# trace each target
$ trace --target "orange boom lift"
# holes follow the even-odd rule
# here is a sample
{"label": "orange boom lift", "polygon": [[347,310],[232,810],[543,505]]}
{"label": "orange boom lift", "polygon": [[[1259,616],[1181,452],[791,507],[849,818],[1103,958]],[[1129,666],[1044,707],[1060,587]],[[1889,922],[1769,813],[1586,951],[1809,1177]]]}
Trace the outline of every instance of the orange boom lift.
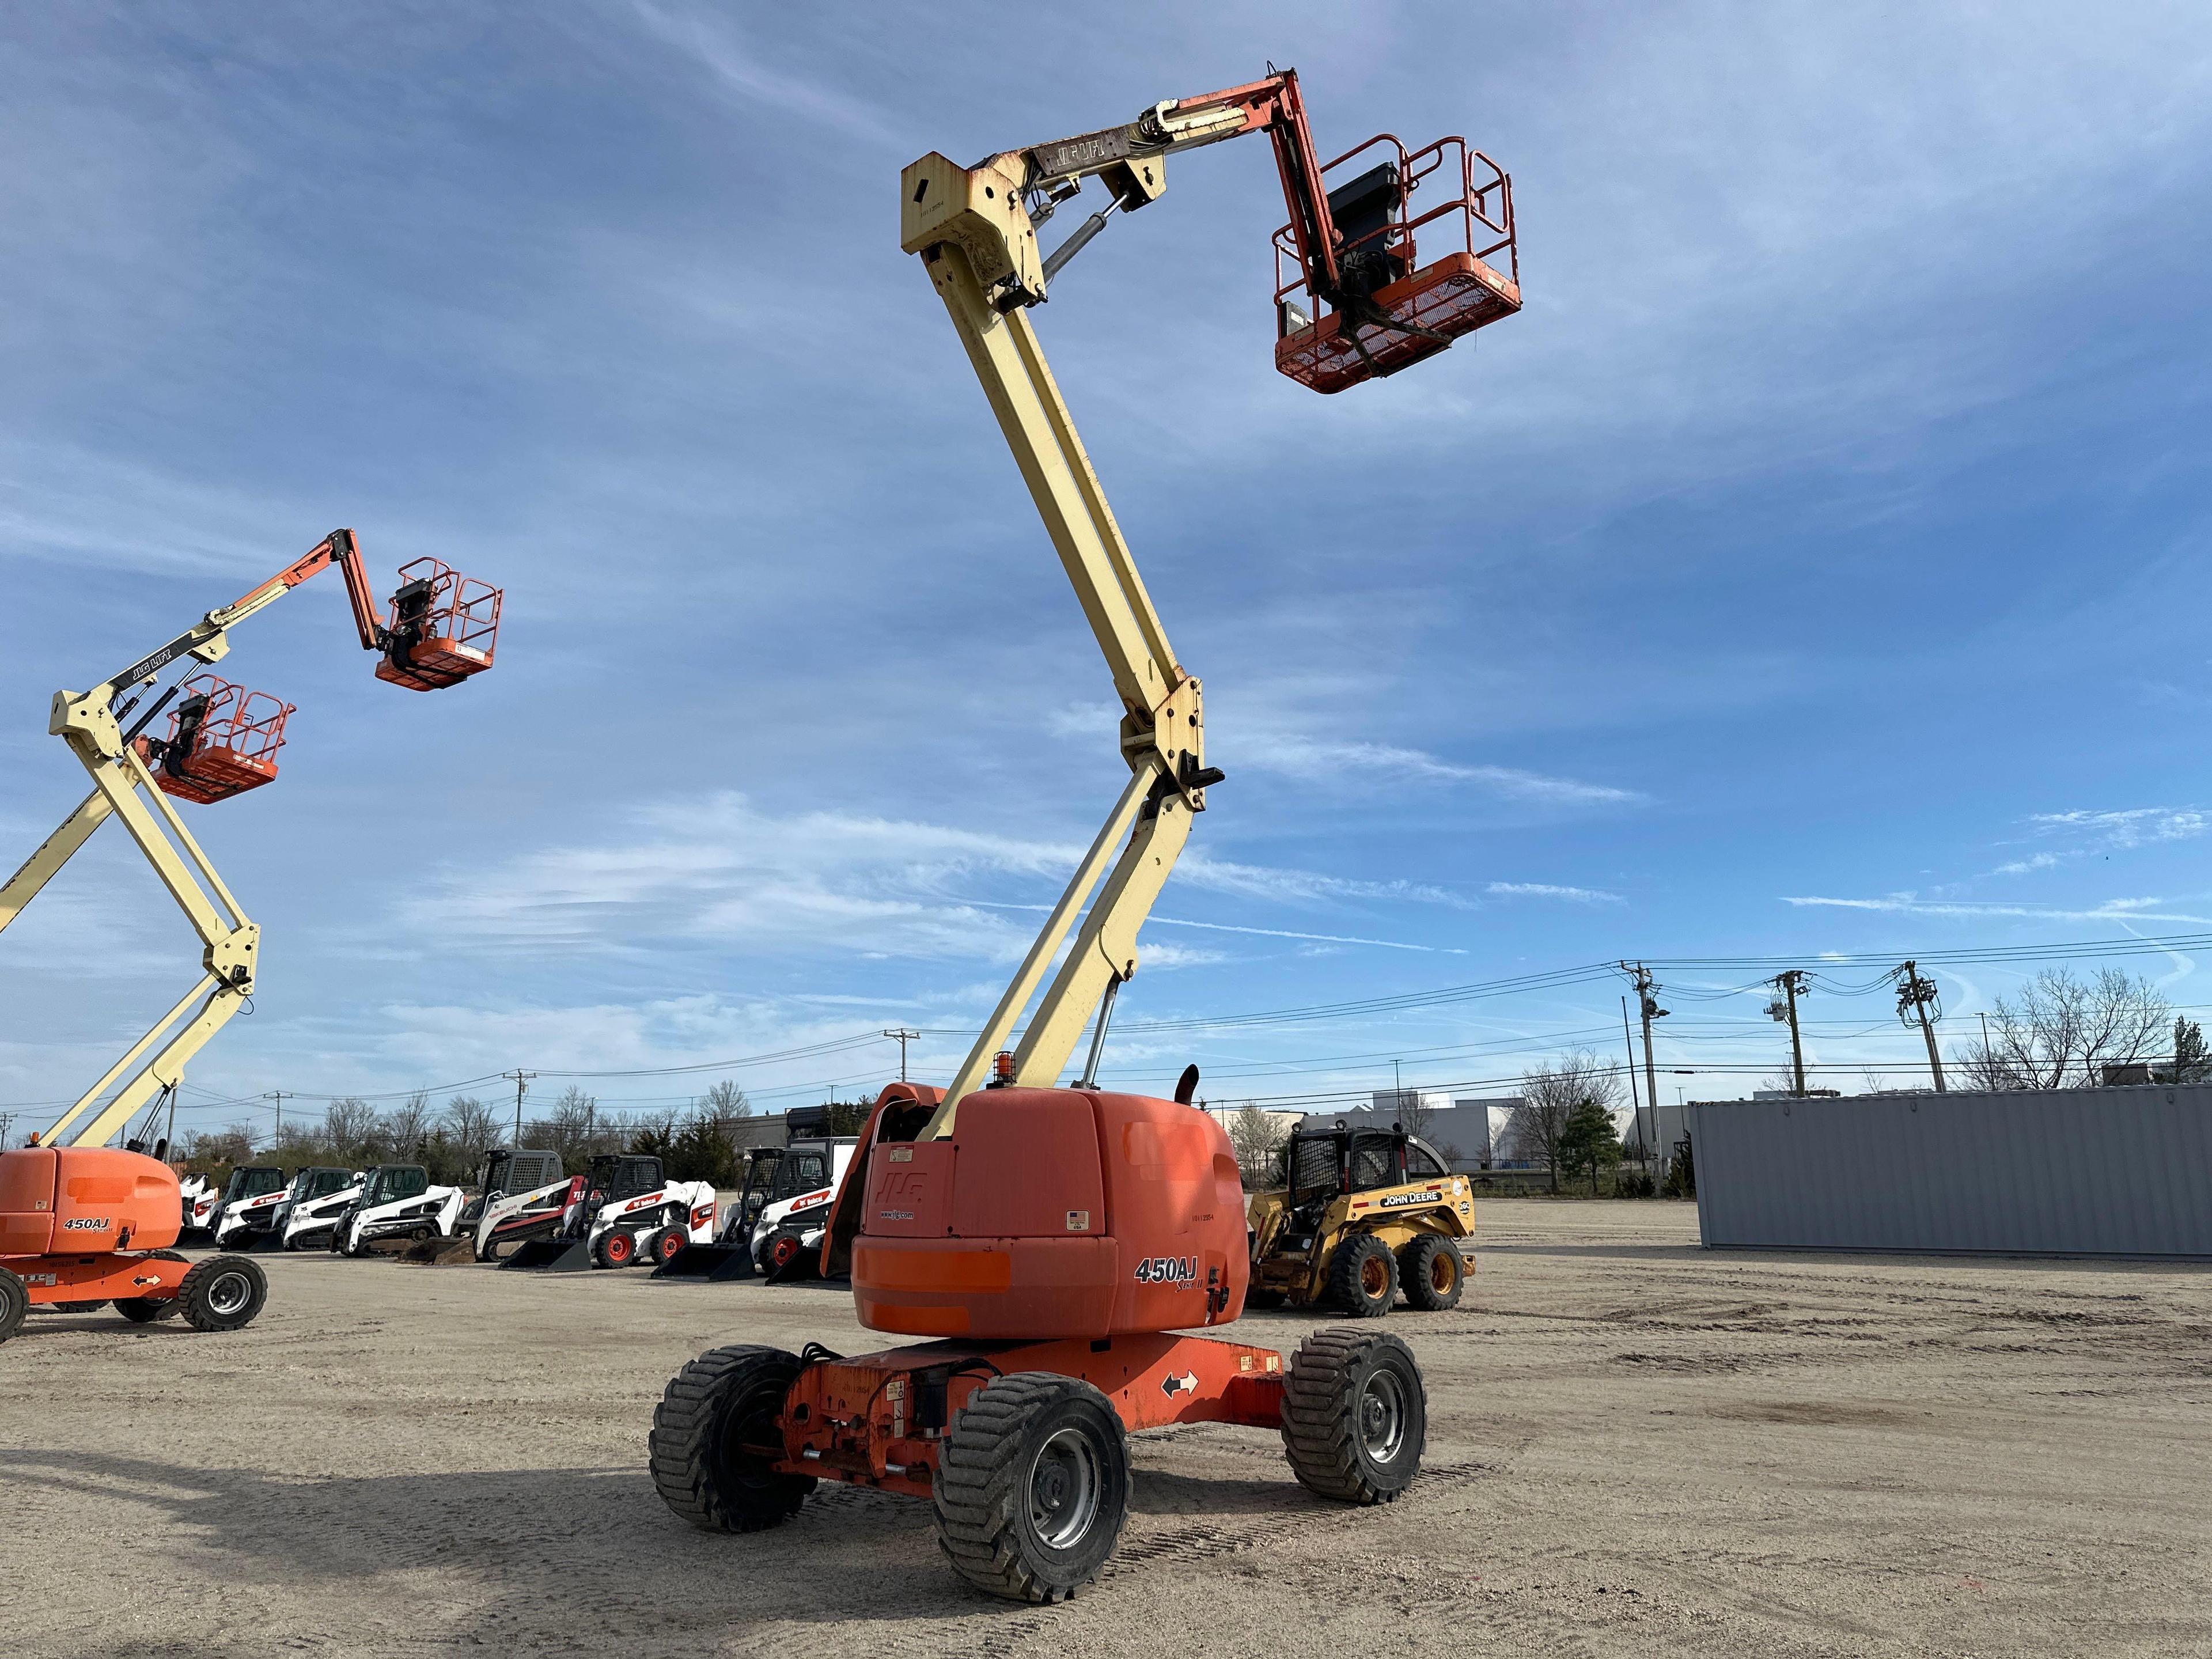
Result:
{"label": "orange boom lift", "polygon": [[[170,1251],[183,1220],[179,1179],[165,1161],[166,1136],[143,1155],[145,1131],[124,1151],[105,1145],[142,1105],[173,1098],[185,1064],[254,992],[259,929],[244,912],[166,797],[208,805],[273,781],[292,706],[197,671],[152,696],[165,671],[183,658],[206,665],[228,654],[229,629],[334,564],[343,572],[361,645],[377,653],[376,678],[415,691],[444,689],[492,667],[502,594],[428,557],[410,563],[380,620],[354,532],[338,529],[289,567],[88,692],[56,692],[49,721],[93,777],[92,793],[0,890],[0,929],[5,928],[110,815],[119,817],[204,942],[201,971],[179,1001],[26,1149],[0,1152],[0,1341],[15,1333],[31,1305],[85,1309],[108,1302],[137,1322],[181,1312],[200,1329],[235,1328],[258,1314],[266,1289],[257,1263],[227,1255],[190,1264]],[[162,736],[146,730],[176,700]]]}
{"label": "orange boom lift", "polygon": [[[1206,1420],[1279,1429],[1296,1478],[1318,1495],[1356,1504],[1395,1500],[1414,1479],[1424,1443],[1425,1398],[1419,1366],[1401,1340],[1366,1329],[1316,1332],[1293,1355],[1188,1332],[1237,1320],[1250,1271],[1239,1169],[1222,1126],[1194,1106],[1195,1066],[1169,1101],[1099,1091],[1096,1074],[1114,997],[1137,967],[1136,938],[1220,771],[1206,760],[1201,686],[1177,661],[1043,358],[1027,311],[1109,219],[1158,198],[1169,155],[1253,132],[1272,137],[1290,217],[1274,240],[1289,274],[1277,292],[1277,368],[1324,393],[1395,373],[1520,307],[1508,178],[1457,137],[1413,152],[1386,135],[1324,164],[1317,160],[1292,71],[1240,88],[1152,106],[1132,124],[961,165],[933,153],[902,175],[902,247],[919,256],[953,320],[1105,655],[1124,708],[1118,745],[1133,776],[951,1085],[892,1085],[877,1103],[832,1214],[824,1268],[848,1266],[860,1322],[909,1341],[859,1358],[739,1345],[708,1352],[672,1380],[653,1421],[651,1468],[665,1501],[698,1526],[752,1532],[792,1516],[822,1478],[931,1499],[942,1548],[969,1583],[1012,1600],[1056,1601],[1096,1577],[1119,1538],[1128,1493],[1127,1431]],[[1048,258],[1036,228],[1097,175],[1110,199]],[[1090,1054],[1073,1087],[1057,1085],[1086,1025]]]}

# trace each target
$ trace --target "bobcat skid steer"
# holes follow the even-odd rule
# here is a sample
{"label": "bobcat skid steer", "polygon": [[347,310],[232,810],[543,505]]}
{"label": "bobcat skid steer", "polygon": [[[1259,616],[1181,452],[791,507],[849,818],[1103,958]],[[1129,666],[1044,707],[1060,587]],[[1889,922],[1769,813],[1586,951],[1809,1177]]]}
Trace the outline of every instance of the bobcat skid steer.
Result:
{"label": "bobcat skid steer", "polygon": [[751,1249],[756,1267],[769,1283],[818,1276],[823,1231],[855,1154],[858,1137],[839,1137],[793,1143],[787,1151],[753,1231]]}
{"label": "bobcat skid steer", "polygon": [[181,1212],[179,1245],[204,1245],[212,1241],[213,1213],[222,1197],[204,1176],[195,1175],[182,1177],[179,1184]]}
{"label": "bobcat skid steer", "polygon": [[713,1238],[717,1200],[710,1182],[667,1182],[658,1157],[606,1153],[593,1158],[580,1197],[567,1205],[561,1230],[550,1237],[528,1243],[500,1265],[503,1270],[580,1272],[593,1267],[626,1267],[642,1259],[665,1262],[687,1243],[705,1243]]}
{"label": "bobcat skid steer", "polygon": [[477,1183],[478,1195],[462,1210],[459,1226],[471,1240],[476,1261],[492,1261],[531,1241],[548,1238],[561,1230],[568,1206],[583,1197],[583,1177],[566,1176],[560,1156],[553,1152],[492,1148],[488,1152]]}
{"label": "bobcat skid steer", "polygon": [[417,1165],[381,1165],[367,1171],[359,1195],[341,1214],[327,1241],[331,1252],[356,1257],[367,1253],[372,1243],[380,1240],[426,1241],[452,1237],[466,1196],[459,1187],[431,1185],[426,1168]]}
{"label": "bobcat skid steer", "polygon": [[780,1147],[747,1148],[738,1198],[726,1208],[714,1241],[706,1244],[686,1243],[672,1258],[653,1267],[652,1277],[720,1282],[752,1276],[757,1272],[750,1249],[753,1229],[765,1205],[786,1149]]}
{"label": "bobcat skid steer", "polygon": [[288,1252],[323,1245],[338,1221],[361,1194],[365,1172],[328,1167],[313,1167],[301,1170],[295,1176],[286,1203],[279,1207],[275,1229],[277,1247]]}
{"label": "bobcat skid steer", "polygon": [[240,1165],[233,1170],[223,1194],[210,1212],[209,1221],[216,1249],[230,1251],[251,1249],[274,1241],[273,1228],[278,1209],[289,1200],[289,1180],[279,1166]]}

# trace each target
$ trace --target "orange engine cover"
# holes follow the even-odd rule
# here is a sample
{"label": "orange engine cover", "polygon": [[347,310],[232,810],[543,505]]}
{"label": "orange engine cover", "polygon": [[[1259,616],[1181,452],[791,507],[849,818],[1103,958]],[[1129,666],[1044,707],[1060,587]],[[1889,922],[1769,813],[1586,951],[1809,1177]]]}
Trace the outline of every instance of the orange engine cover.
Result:
{"label": "orange engine cover", "polygon": [[182,1225],[179,1179],[167,1165],[151,1158],[118,1149],[27,1148],[0,1153],[0,1256],[57,1255],[163,1248],[174,1243]]}
{"label": "orange engine cover", "polygon": [[1245,1212],[1238,1168],[1224,1128],[1205,1112],[1170,1101],[1060,1089],[1008,1088],[973,1092],[960,1103],[951,1135],[939,1141],[880,1143],[870,1150],[860,1233],[853,1249],[852,1279],[860,1320],[872,1329],[915,1335],[1016,1340],[1111,1336],[1194,1328],[1237,1318],[1249,1280]]}

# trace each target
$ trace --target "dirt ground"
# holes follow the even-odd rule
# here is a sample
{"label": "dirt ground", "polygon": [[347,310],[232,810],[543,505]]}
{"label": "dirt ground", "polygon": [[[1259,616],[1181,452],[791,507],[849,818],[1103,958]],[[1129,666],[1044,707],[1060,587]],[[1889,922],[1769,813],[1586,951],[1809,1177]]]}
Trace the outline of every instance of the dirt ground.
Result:
{"label": "dirt ground", "polygon": [[[641,1271],[550,1278],[305,1255],[270,1259],[271,1304],[255,1327],[228,1336],[127,1325],[112,1314],[36,1315],[0,1352],[0,1486],[7,1516],[0,1620],[9,1652],[27,1655],[557,1653],[850,1655],[1493,1653],[1583,1655],[2203,1654],[2212,1651],[2212,1270],[2153,1265],[1703,1253],[1686,1205],[1498,1201],[1480,1216],[1479,1274],[1455,1314],[1391,1316],[1425,1367],[1431,1416],[1424,1475],[1395,1507],[1351,1512],[1304,1495],[1267,1432],[1206,1425],[1136,1437],[1133,1516],[1107,1577],[1064,1607],[1033,1610],[978,1598],[950,1576],[921,1503],[826,1485],[789,1527],[751,1538],[697,1533],[665,1510],[644,1472],[645,1428],[666,1377],[701,1349],[733,1340],[867,1346],[837,1289],[653,1283]],[[1316,1319],[1254,1315],[1233,1334],[1288,1349]]]}

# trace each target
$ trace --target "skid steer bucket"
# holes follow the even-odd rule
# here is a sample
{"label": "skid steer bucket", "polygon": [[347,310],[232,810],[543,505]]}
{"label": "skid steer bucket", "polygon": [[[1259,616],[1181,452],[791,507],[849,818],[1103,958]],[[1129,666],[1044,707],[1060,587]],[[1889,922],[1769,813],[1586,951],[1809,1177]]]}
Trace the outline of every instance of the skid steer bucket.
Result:
{"label": "skid steer bucket", "polygon": [[651,1278],[725,1282],[752,1277],[756,1272],[748,1245],[741,1243],[685,1244],[675,1255],[653,1270]]}
{"label": "skid steer bucket", "polygon": [[526,1241],[499,1264],[500,1269],[553,1273],[580,1273],[591,1271],[592,1265],[587,1246],[580,1240],[556,1238]]}

